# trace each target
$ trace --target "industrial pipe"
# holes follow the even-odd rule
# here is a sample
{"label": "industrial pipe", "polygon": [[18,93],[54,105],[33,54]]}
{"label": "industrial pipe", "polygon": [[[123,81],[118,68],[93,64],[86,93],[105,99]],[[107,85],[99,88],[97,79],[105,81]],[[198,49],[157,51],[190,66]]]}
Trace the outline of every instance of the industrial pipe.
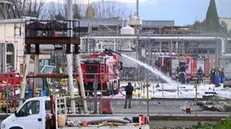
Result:
{"label": "industrial pipe", "polygon": [[81,39],[98,39],[96,40],[105,39],[138,39],[136,38],[146,40],[150,39],[163,40],[198,40],[196,41],[203,40],[220,40],[221,42],[221,55],[227,57],[231,56],[231,53],[225,53],[225,39],[221,37],[197,37],[193,36],[189,37],[180,36],[168,37],[164,36],[166,37],[156,36],[139,36],[141,37],[133,36],[84,36],[86,37],[81,37]]}
{"label": "industrial pipe", "polygon": [[120,53],[116,51],[114,51],[110,49],[105,49],[105,51],[103,52],[108,53],[113,53],[117,54],[121,56],[121,53]]}

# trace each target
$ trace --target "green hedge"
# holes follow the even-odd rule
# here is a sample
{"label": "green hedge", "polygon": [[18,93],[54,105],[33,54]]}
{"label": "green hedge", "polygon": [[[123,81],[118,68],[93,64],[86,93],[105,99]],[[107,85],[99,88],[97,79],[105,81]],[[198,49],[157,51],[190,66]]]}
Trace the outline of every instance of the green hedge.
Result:
{"label": "green hedge", "polygon": [[231,116],[230,116],[228,117],[224,120],[219,121],[215,124],[217,125],[210,125],[206,124],[202,125],[199,123],[197,124],[199,125],[193,126],[193,129],[231,129]]}

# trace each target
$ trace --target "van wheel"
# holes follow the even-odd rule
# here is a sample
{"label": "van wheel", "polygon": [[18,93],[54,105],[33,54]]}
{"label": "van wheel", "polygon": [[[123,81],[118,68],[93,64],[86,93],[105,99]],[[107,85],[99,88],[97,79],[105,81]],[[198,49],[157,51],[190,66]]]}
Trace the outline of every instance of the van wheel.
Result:
{"label": "van wheel", "polygon": [[18,127],[12,127],[9,129],[22,129],[24,128]]}

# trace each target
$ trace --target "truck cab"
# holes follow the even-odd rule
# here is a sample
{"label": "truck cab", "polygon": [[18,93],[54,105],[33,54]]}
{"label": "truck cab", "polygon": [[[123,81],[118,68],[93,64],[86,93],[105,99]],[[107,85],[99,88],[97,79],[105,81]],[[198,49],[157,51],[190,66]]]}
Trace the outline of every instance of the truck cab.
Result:
{"label": "truck cab", "polygon": [[9,72],[1,74],[0,75],[0,84],[2,84],[7,83],[8,80],[8,83],[10,85],[20,86],[20,84],[22,79],[22,75],[20,73],[13,71]]}
{"label": "truck cab", "polygon": [[[115,129],[113,128],[122,129],[137,129],[137,123],[131,122],[129,121],[131,120],[124,120],[124,115],[123,118],[114,118],[118,116],[113,116],[113,115],[109,118],[110,117],[101,116],[101,120],[99,116],[94,116],[78,117],[78,115],[73,115],[68,116],[66,108],[60,107],[60,104],[64,105],[67,100],[64,100],[60,103],[57,102],[63,98],[43,97],[34,97],[36,98],[31,98],[26,100],[19,108],[15,113],[10,115],[9,117],[2,121],[1,125],[1,129],[79,129],[83,128],[92,129]],[[140,122],[140,128],[145,129],[150,129],[149,126],[147,119],[146,118],[145,120],[143,116],[140,121],[138,116],[135,120],[139,120],[138,123]],[[122,124],[114,126],[109,125],[101,126],[100,127],[98,123],[106,122],[108,121],[117,123],[119,122]],[[74,126],[73,124],[68,124],[68,123],[70,119],[73,119]],[[83,125],[84,121],[88,121],[90,123],[87,125]],[[60,114],[58,116],[58,112],[63,111],[64,109],[64,115]],[[61,117],[59,117],[63,115],[62,120],[58,118],[62,118]],[[77,120],[79,122],[76,124]]]}

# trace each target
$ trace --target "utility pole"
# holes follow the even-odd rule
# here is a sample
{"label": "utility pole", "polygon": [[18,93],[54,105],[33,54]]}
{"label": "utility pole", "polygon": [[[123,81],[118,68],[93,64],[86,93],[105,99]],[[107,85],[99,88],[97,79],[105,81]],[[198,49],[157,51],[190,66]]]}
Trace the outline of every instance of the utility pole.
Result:
{"label": "utility pole", "polygon": [[24,62],[24,66],[23,71],[24,69],[23,76],[21,83],[21,92],[20,97],[21,101],[20,99],[20,105],[24,104],[23,103],[23,99],[25,99],[25,94],[27,82],[26,77],[28,73],[30,61],[30,54],[26,54],[25,57]]}
{"label": "utility pole", "polygon": [[94,114],[97,114],[97,102],[98,104],[97,99],[97,91],[98,87],[97,80],[97,76],[95,75],[93,83],[94,93]]}
{"label": "utility pole", "polygon": [[[77,69],[79,77],[79,85],[80,85],[78,90],[80,90],[81,95],[82,99],[84,99],[83,101],[84,113],[87,113],[88,111],[86,98],[84,85],[83,80],[83,76],[82,69],[80,63],[80,56],[78,50],[80,48],[75,48],[76,64]],[[73,19],[72,8],[72,0],[69,0],[68,3],[68,15],[69,13],[68,18],[70,18],[71,20]],[[89,5],[89,0],[88,1],[88,7]],[[73,79],[72,80],[72,85],[73,83]],[[79,37],[80,39],[80,35],[79,33]],[[71,76],[73,78],[72,73]],[[75,90],[71,91],[74,92],[74,91]],[[82,41],[81,39],[80,41]],[[80,34],[80,31],[79,32]]]}
{"label": "utility pole", "polygon": [[137,0],[136,9],[137,17],[139,17],[139,0]]}
{"label": "utility pole", "polygon": [[[67,65],[69,80],[69,84],[70,96],[72,100],[71,101],[71,112],[74,113],[75,113],[76,110],[75,109],[74,91],[73,76],[73,59],[71,54],[72,50],[71,49],[69,53],[68,51],[66,56],[67,60]],[[72,27],[73,14],[72,7],[73,9],[72,0],[68,0],[68,13],[67,17],[68,23],[68,28],[71,28],[68,31],[68,36],[71,37],[73,36]],[[72,48],[71,45],[70,48]]]}

